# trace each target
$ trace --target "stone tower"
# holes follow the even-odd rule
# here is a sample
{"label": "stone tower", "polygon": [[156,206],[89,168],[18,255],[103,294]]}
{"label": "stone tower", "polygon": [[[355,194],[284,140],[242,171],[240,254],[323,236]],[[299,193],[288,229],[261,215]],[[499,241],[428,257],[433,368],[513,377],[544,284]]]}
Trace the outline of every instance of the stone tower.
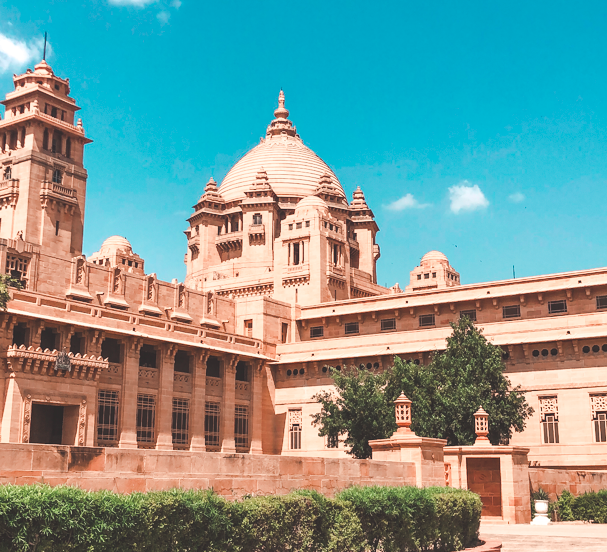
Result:
{"label": "stone tower", "polygon": [[80,109],[70,95],[69,79],[58,78],[44,59],[34,69],[13,77],[15,90],[7,94],[2,103],[5,107],[5,117],[0,122],[0,205],[0,238],[11,240],[20,239],[30,244],[41,246],[60,258],[71,258],[82,253],[83,228],[87,173],[83,166],[83,152],[85,144],[91,142],[85,135],[80,118],[74,125],[75,112]]}

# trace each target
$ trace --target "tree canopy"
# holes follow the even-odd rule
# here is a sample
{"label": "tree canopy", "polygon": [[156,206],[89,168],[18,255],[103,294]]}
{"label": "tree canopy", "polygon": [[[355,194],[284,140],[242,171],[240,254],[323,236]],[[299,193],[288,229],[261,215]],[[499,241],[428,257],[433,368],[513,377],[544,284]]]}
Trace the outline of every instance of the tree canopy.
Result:
{"label": "tree canopy", "polygon": [[489,439],[492,444],[506,444],[512,436],[513,431],[523,431],[526,420],[533,412],[519,386],[513,389],[509,380],[504,374],[503,350],[489,342],[468,318],[464,317],[452,325],[453,333],[447,340],[447,349],[434,352],[430,364],[423,366],[395,357],[394,366],[381,375],[352,367],[342,373],[332,370],[336,390],[332,393],[325,391],[314,396],[321,405],[321,412],[313,416],[313,425],[320,426],[319,434],[333,439],[345,435],[344,443],[351,449],[347,452],[357,458],[368,458],[372,455],[368,440],[390,437],[396,428],[393,403],[402,390],[412,402],[412,430],[420,436],[446,439],[449,446],[473,444],[475,439],[473,415],[481,405],[489,415]]}
{"label": "tree canopy", "polygon": [[9,300],[11,299],[8,287],[15,287],[19,289],[21,288],[21,284],[16,280],[12,278],[8,275],[4,275],[0,274],[0,310],[6,310]]}

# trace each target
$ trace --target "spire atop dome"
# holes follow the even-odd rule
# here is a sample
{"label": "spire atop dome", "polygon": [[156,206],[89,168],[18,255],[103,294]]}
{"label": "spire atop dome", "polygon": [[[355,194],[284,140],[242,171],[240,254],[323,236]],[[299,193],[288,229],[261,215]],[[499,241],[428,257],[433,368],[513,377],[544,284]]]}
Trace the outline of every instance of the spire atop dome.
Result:
{"label": "spire atop dome", "polygon": [[282,90],[279,92],[278,107],[274,112],[275,119],[269,124],[266,135],[268,139],[274,136],[284,135],[292,137],[299,138],[296,131],[296,128],[290,120],[288,120],[289,112],[285,107],[285,96]]}

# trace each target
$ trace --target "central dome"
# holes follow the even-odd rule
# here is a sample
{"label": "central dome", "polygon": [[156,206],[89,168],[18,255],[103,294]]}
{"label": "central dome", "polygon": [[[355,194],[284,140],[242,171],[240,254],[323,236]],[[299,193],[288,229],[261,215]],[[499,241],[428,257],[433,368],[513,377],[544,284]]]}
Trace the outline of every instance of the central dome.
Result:
{"label": "central dome", "polygon": [[279,101],[279,107],[275,112],[275,118],[269,126],[266,137],[262,142],[244,155],[231,169],[223,180],[218,190],[226,201],[244,199],[245,193],[256,179],[256,175],[262,168],[266,171],[269,183],[278,197],[304,197],[314,194],[322,176],[328,174],[341,196],[347,197],[339,181],[333,172],[323,160],[310,149],[303,144],[291,122],[287,118],[289,113],[284,106],[284,95],[281,90]]}

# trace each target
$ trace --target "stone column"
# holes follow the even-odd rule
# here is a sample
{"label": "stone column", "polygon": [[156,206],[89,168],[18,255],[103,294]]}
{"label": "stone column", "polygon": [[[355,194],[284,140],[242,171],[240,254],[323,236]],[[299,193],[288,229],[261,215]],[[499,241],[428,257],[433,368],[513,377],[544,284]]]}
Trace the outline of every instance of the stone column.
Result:
{"label": "stone column", "polygon": [[205,418],[206,384],[206,371],[207,361],[210,351],[206,350],[194,354],[194,365],[192,371],[192,389],[190,413],[191,440],[190,445],[190,450],[195,451],[202,452],[206,451],[204,422]]}
{"label": "stone column", "polygon": [[[29,426],[31,414],[31,397],[26,399],[30,406],[30,412],[24,412],[24,416],[29,418],[23,421],[23,435],[21,431],[21,415],[24,402],[14,372],[11,372],[9,376],[6,380],[6,389],[2,389],[2,393],[6,393],[3,412],[0,435],[0,442],[5,443],[12,443],[29,442]],[[23,439],[24,433],[26,439]]]}
{"label": "stone column", "polygon": [[263,417],[262,406],[262,389],[264,381],[265,366],[262,361],[252,362],[251,377],[250,406],[249,422],[251,441],[249,454],[262,454],[262,421]]}
{"label": "stone column", "polygon": [[233,453],[236,452],[235,445],[234,429],[235,417],[235,379],[236,365],[238,361],[238,355],[231,355],[233,356],[224,358],[223,377],[223,396],[221,418],[221,434],[223,438],[221,452]]}
{"label": "stone column", "polygon": [[156,407],[156,411],[158,434],[156,445],[156,450],[173,450],[172,430],[173,397],[174,375],[174,358],[177,349],[175,345],[170,344],[161,347],[157,355],[159,359],[159,375],[158,402]]}
{"label": "stone column", "polygon": [[120,397],[120,404],[121,418],[119,448],[137,448],[136,418],[137,414],[137,397],[139,374],[139,357],[142,341],[140,338],[132,337],[125,342],[124,349],[123,374],[123,382],[122,391]]}

